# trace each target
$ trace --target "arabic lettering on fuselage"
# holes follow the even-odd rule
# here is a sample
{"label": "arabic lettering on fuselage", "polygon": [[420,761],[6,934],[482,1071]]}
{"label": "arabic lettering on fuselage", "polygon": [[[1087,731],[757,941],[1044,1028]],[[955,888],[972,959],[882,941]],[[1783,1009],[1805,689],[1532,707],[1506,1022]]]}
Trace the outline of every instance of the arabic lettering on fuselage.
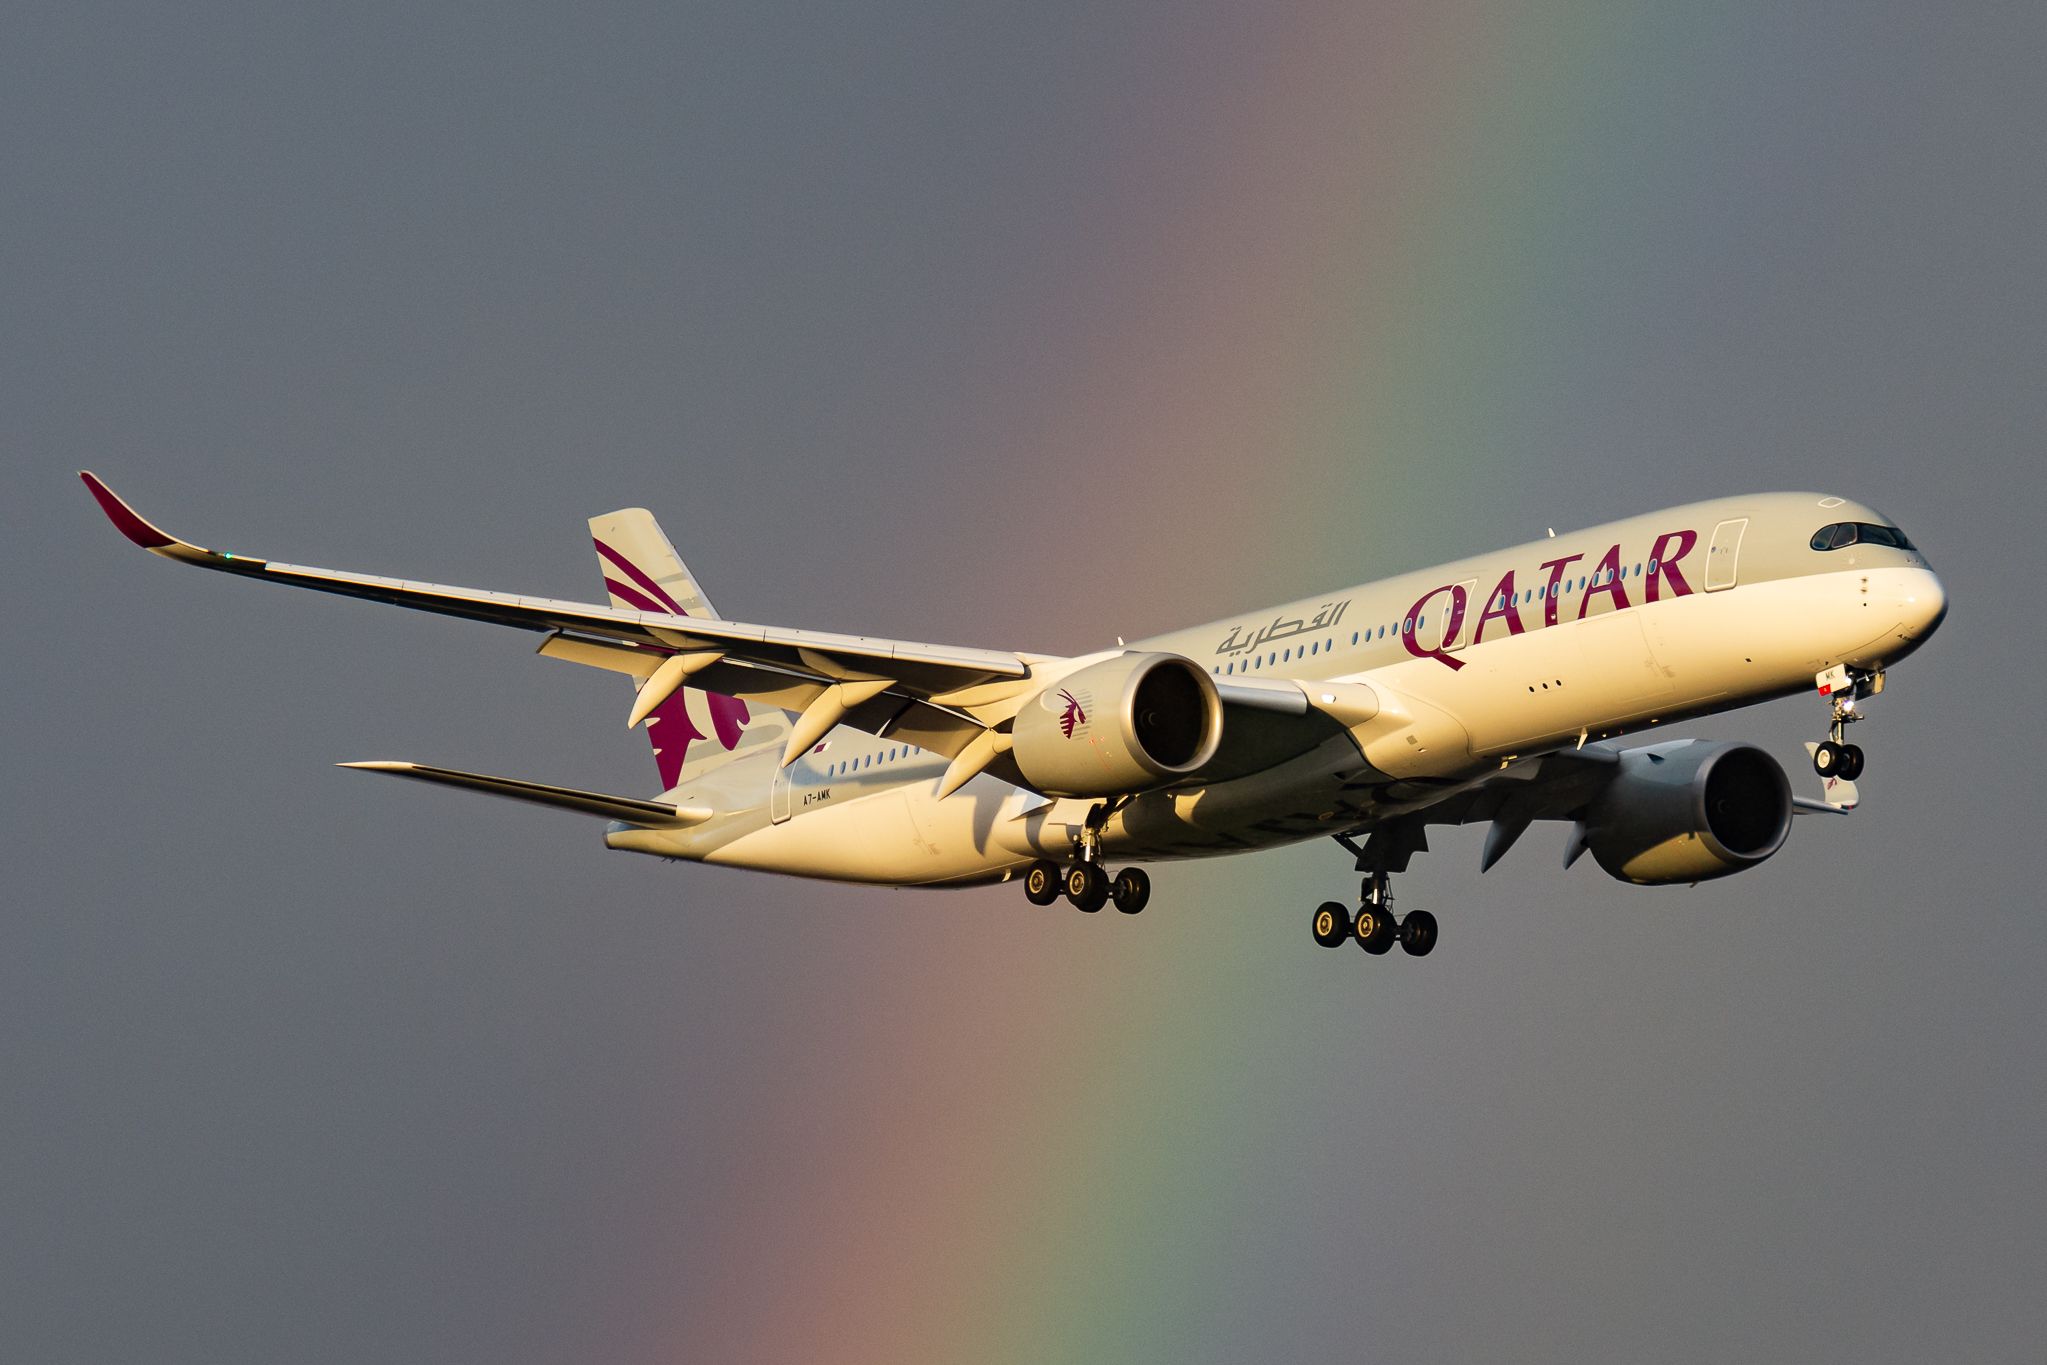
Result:
{"label": "arabic lettering on fuselage", "polygon": [[1272,643],[1311,633],[1332,629],[1339,623],[1352,600],[1348,599],[1322,604],[1313,617],[1308,619],[1276,617],[1269,623],[1262,626],[1235,626],[1215,651],[1221,655],[1249,654]]}

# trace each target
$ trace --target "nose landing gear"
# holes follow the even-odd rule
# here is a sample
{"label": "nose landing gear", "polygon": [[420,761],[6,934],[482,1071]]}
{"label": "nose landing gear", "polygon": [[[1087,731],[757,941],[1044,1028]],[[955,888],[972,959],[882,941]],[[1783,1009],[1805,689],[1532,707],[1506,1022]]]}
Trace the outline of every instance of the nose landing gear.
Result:
{"label": "nose landing gear", "polygon": [[1864,718],[1857,703],[1882,692],[1885,675],[1880,671],[1853,670],[1843,664],[1816,676],[1817,689],[1830,703],[1829,738],[1814,748],[1812,761],[1815,771],[1823,778],[1838,778],[1852,782],[1861,775],[1865,762],[1862,748],[1846,741],[1846,727]]}

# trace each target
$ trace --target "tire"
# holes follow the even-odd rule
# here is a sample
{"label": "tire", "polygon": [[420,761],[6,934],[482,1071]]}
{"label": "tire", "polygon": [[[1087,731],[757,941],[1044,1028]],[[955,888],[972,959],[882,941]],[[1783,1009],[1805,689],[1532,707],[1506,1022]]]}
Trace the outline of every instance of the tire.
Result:
{"label": "tire", "polygon": [[1384,955],[1394,944],[1396,932],[1392,918],[1382,909],[1370,905],[1360,906],[1353,925],[1353,936],[1364,951],[1372,955]]}
{"label": "tire", "polygon": [[1843,762],[1843,746],[1829,740],[1819,744],[1814,751],[1812,761],[1815,772],[1822,777],[1836,776]]}
{"label": "tire", "polygon": [[1311,929],[1315,942],[1322,947],[1329,948],[1340,946],[1352,933],[1352,920],[1348,911],[1341,903],[1327,902],[1317,908],[1311,921]]}
{"label": "tire", "polygon": [[1091,914],[1100,911],[1108,900],[1109,886],[1107,877],[1098,866],[1088,863],[1074,863],[1065,870],[1063,886],[1065,895],[1082,912]]}
{"label": "tire", "polygon": [[1852,744],[1842,746],[1839,775],[1842,779],[1852,782],[1860,777],[1864,767],[1864,755],[1860,747]]}
{"label": "tire", "polygon": [[1026,898],[1034,905],[1047,906],[1059,899],[1062,889],[1060,869],[1048,860],[1038,860],[1030,865],[1023,877]]}
{"label": "tire", "polygon": [[1420,957],[1428,955],[1435,945],[1438,937],[1438,925],[1435,917],[1427,910],[1416,910],[1407,915],[1400,925],[1399,940],[1404,951],[1411,956]]}
{"label": "tire", "polygon": [[1136,915],[1146,908],[1151,892],[1148,876],[1141,868],[1129,867],[1119,872],[1112,882],[1110,894],[1117,909],[1124,914]]}

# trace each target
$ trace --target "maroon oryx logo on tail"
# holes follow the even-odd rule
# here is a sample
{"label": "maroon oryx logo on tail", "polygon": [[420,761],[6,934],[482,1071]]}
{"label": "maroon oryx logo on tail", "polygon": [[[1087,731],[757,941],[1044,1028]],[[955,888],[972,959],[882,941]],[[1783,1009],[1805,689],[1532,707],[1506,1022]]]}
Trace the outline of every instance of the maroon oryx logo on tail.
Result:
{"label": "maroon oryx logo on tail", "polygon": [[1062,712],[1059,723],[1064,737],[1071,739],[1077,725],[1086,724],[1087,716],[1081,704],[1070,691],[1062,689],[1059,694],[1066,704]]}
{"label": "maroon oryx logo on tail", "polygon": [[[709,722],[710,735],[706,735],[689,713],[689,688],[679,688],[651,713],[647,729],[664,789],[676,786],[693,740],[713,738],[727,751],[735,749],[751,716],[746,701],[722,694],[704,693],[707,703],[698,714]],[[605,541],[592,537],[601,561],[618,570],[624,582],[605,569],[604,582],[615,604],[648,612],[688,616],[682,605],[647,572]]]}

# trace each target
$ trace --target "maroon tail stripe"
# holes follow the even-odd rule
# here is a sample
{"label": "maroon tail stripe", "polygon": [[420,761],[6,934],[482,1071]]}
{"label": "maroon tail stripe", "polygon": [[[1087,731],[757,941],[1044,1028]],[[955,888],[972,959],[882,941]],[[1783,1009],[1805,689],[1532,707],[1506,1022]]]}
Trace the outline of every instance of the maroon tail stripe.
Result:
{"label": "maroon tail stripe", "polygon": [[[623,572],[649,594],[666,604],[666,609],[676,615],[687,615],[686,611],[652,578],[622,555],[603,541],[593,538],[593,543],[600,554]],[[643,609],[662,612],[663,607],[650,604]]]}
{"label": "maroon tail stripe", "polygon": [[604,580],[607,589],[614,595],[641,610],[657,614],[669,614],[664,607],[636,590],[607,576]]}

